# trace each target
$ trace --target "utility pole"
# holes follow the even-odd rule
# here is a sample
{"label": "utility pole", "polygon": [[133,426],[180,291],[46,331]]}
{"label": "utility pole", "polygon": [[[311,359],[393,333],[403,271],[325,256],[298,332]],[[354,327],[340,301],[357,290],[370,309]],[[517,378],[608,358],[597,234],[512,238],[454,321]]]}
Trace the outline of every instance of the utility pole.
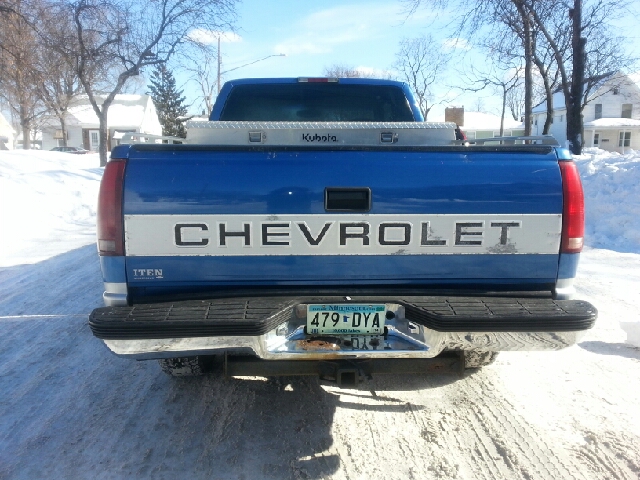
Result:
{"label": "utility pole", "polygon": [[244,64],[221,72],[220,70],[221,64],[220,56],[218,56],[218,76],[217,83],[218,93],[220,92],[221,84],[221,75],[257,63],[273,57],[286,57],[286,54],[282,53],[277,54],[272,54],[264,57]]}

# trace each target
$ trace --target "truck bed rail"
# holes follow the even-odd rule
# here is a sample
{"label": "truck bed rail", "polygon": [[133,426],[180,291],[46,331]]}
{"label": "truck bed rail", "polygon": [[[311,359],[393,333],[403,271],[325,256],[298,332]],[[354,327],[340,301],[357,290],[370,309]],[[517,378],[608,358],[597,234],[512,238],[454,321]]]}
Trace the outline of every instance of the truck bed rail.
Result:
{"label": "truck bed rail", "polygon": [[560,146],[553,136],[529,136],[495,137],[472,140],[456,140],[456,124],[448,122],[437,123],[433,122],[260,122],[234,121],[189,121],[187,125],[187,139],[181,138],[140,133],[126,133],[120,143],[125,144],[177,144],[231,146],[281,146],[314,147],[376,146],[387,147],[485,145],[490,146],[539,145]]}
{"label": "truck bed rail", "polygon": [[517,143],[524,144],[538,144],[556,146],[560,146],[558,141],[553,136],[547,135],[542,135],[538,136],[509,136],[493,137],[471,140],[468,141],[469,143],[479,145],[491,144],[508,145],[513,145]]}

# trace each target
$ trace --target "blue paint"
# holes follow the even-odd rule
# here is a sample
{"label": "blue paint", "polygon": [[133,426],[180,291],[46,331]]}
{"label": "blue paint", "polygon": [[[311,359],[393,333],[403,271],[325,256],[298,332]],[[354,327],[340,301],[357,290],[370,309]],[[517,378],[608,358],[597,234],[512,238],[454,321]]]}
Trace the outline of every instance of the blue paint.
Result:
{"label": "blue paint", "polygon": [[579,253],[573,254],[563,254],[565,253],[559,255],[558,279],[568,279],[576,277],[577,271],[580,255]]}
{"label": "blue paint", "polygon": [[[395,284],[418,285],[446,283],[555,283],[558,264],[558,255],[479,255],[417,255],[353,256],[270,256],[234,257],[194,256],[170,257],[127,257],[127,271],[131,286],[179,286],[186,282],[190,285],[318,285],[325,284],[348,285]],[[162,279],[136,280],[133,269],[162,269]]]}
{"label": "blue paint", "polygon": [[274,149],[252,151],[247,148],[218,149],[210,148],[182,148],[178,147],[161,152],[150,149],[131,148],[125,179],[124,206],[125,214],[324,214],[324,188],[330,186],[371,187],[373,198],[371,214],[477,214],[484,213],[507,214],[557,214],[562,212],[562,195],[561,178],[555,150],[545,154],[510,152],[462,151],[355,150],[351,151]]}
{"label": "blue paint", "polygon": [[121,256],[100,256],[100,264],[104,282],[109,283],[126,283],[125,257]]}
{"label": "blue paint", "polygon": [[129,154],[131,150],[131,145],[118,145],[112,149],[111,156],[112,159],[127,159],[129,158]]}

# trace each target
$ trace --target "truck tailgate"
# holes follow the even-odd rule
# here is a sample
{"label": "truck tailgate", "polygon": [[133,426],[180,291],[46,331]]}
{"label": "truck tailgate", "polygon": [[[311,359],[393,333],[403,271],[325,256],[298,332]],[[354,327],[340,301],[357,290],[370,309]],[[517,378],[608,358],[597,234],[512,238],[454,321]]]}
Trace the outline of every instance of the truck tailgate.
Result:
{"label": "truck tailgate", "polygon": [[134,295],[159,294],[165,289],[188,292],[226,287],[261,286],[344,286],[391,285],[413,287],[477,286],[484,288],[550,289],[557,277],[562,219],[562,182],[555,149],[547,146],[520,148],[466,147],[348,147],[314,148],[163,145],[161,155],[153,145],[133,145],[129,150],[124,183],[124,219],[127,281]]}

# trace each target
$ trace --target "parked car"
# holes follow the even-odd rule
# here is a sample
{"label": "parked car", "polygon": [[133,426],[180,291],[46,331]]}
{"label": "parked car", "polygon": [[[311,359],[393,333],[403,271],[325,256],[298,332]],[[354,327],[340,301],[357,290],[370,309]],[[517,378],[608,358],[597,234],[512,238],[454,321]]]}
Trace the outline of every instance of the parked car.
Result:
{"label": "parked car", "polygon": [[66,152],[66,153],[79,154],[87,154],[91,152],[80,147],[62,146],[59,146],[51,149],[51,151]]}

